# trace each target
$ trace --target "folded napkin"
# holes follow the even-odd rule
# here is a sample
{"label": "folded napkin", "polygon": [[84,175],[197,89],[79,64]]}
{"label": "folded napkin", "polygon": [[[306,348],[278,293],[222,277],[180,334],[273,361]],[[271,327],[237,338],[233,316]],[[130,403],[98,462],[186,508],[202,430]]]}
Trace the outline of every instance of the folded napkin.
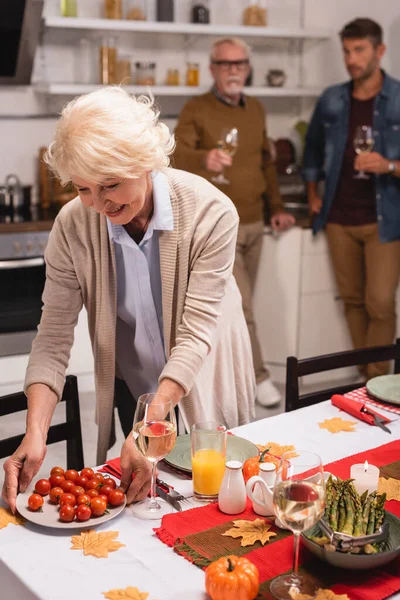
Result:
{"label": "folded napkin", "polygon": [[356,418],[365,422],[371,425],[375,425],[374,415],[382,418],[384,423],[389,423],[390,419],[381,414],[369,407],[367,407],[368,412],[364,412],[365,402],[354,400],[348,397],[338,394],[334,394],[331,399],[332,404],[341,410],[342,410]]}

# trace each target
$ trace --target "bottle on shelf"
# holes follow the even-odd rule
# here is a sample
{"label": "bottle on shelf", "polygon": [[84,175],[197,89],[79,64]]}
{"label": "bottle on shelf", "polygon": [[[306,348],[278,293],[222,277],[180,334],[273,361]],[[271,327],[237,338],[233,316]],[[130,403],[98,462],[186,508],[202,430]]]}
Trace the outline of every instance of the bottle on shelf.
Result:
{"label": "bottle on shelf", "polygon": [[200,84],[200,73],[199,64],[197,63],[187,63],[186,80],[186,85],[189,86],[199,86]]}
{"label": "bottle on shelf", "polygon": [[136,76],[135,81],[136,85],[140,85],[147,86],[155,85],[156,81],[156,64],[153,62],[147,62],[142,61],[142,62],[135,62],[136,72]]}
{"label": "bottle on shelf", "polygon": [[117,68],[117,58],[116,39],[113,37],[106,37],[102,39],[100,49],[100,83],[107,85],[117,84],[116,66]]}
{"label": "bottle on shelf", "polygon": [[166,85],[175,86],[179,86],[180,84],[180,77],[179,70],[177,69],[168,69],[166,79]]}
{"label": "bottle on shelf", "polygon": [[60,4],[61,16],[66,17],[77,17],[78,15],[77,0],[60,0]]}
{"label": "bottle on shelf", "polygon": [[116,74],[117,83],[123,85],[129,85],[132,83],[131,64],[131,59],[129,55],[124,55],[122,54],[117,57]]}
{"label": "bottle on shelf", "polygon": [[104,18],[111,19],[115,19],[119,20],[123,18],[122,9],[122,0],[104,0]]}
{"label": "bottle on shelf", "polygon": [[95,50],[92,40],[85,38],[81,38],[75,49],[75,79],[77,83],[84,84],[88,84],[97,83],[96,66],[96,60],[97,56]]}
{"label": "bottle on shelf", "polygon": [[191,15],[191,19],[192,23],[206,24],[210,24],[210,15],[209,0],[193,0],[192,5]]}
{"label": "bottle on shelf", "polygon": [[125,18],[128,20],[144,21],[147,20],[147,11],[146,0],[126,0]]}
{"label": "bottle on shelf", "polygon": [[249,26],[267,26],[267,11],[260,0],[250,0],[250,1],[247,7],[243,12],[243,24]]}
{"label": "bottle on shelf", "polygon": [[162,22],[174,22],[174,0],[157,0],[156,7],[156,13],[157,21]]}

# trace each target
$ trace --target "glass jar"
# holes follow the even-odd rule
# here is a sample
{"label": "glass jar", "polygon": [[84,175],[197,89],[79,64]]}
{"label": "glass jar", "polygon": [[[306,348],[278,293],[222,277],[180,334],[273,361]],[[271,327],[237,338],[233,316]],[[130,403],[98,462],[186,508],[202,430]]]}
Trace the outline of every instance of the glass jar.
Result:
{"label": "glass jar", "polygon": [[156,74],[156,64],[153,62],[135,62],[136,72],[136,85],[140,85],[147,86],[155,85],[156,81],[155,72]]}
{"label": "glass jar", "polygon": [[248,7],[243,11],[243,24],[249,26],[267,26],[267,13],[266,8],[262,5],[260,0],[250,0]]}
{"label": "glass jar", "polygon": [[92,40],[85,38],[79,39],[79,43],[75,48],[75,82],[83,84],[93,84],[97,83],[96,64],[97,55],[95,46],[93,44]]}
{"label": "glass jar", "polygon": [[77,0],[60,0],[60,4],[61,16],[66,17],[77,17],[78,15],[77,4]]}
{"label": "glass jar", "polygon": [[177,69],[168,69],[167,74],[166,81],[166,85],[177,86],[181,85],[180,84],[180,77],[179,70]]}
{"label": "glass jar", "polygon": [[104,18],[113,19],[118,19],[118,20],[122,19],[122,0],[104,0]]}
{"label": "glass jar", "polygon": [[116,72],[117,64],[117,56],[116,41],[114,37],[107,37],[102,39],[100,50],[100,83],[107,85],[117,84],[117,76]]}
{"label": "glass jar", "polygon": [[120,55],[117,60],[116,75],[117,83],[123,85],[129,85],[132,83],[131,64],[131,60],[130,56],[126,55]]}
{"label": "glass jar", "polygon": [[192,5],[191,15],[191,19],[192,23],[210,24],[210,15],[209,2],[206,0],[193,0]]}
{"label": "glass jar", "polygon": [[174,22],[174,0],[157,0],[156,5],[156,13],[157,21],[162,22]]}
{"label": "glass jar", "polygon": [[200,73],[199,64],[197,63],[187,63],[186,81],[186,85],[189,86],[199,86],[200,82]]}
{"label": "glass jar", "polygon": [[146,0],[127,0],[126,5],[125,19],[129,20],[133,20],[142,21],[147,20]]}

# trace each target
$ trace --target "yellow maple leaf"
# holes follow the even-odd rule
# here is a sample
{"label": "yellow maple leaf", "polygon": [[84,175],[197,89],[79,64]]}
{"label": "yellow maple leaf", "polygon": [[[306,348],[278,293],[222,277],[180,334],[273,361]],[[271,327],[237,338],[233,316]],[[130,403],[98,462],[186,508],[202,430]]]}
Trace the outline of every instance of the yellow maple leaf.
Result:
{"label": "yellow maple leaf", "polygon": [[224,536],[228,536],[234,538],[242,537],[241,546],[246,546],[253,545],[256,541],[260,541],[263,546],[271,538],[276,536],[276,533],[268,531],[271,527],[271,523],[266,522],[264,519],[257,519],[253,521],[245,520],[239,520],[233,521],[234,527],[221,534]]}
{"label": "yellow maple leaf", "polygon": [[358,423],[351,421],[346,421],[339,417],[337,417],[330,419],[326,419],[321,423],[319,423],[319,427],[327,430],[332,433],[335,433],[343,431],[346,432],[354,432],[354,426]]}
{"label": "yellow maple leaf", "polygon": [[385,492],[387,496],[387,500],[400,500],[400,481],[393,478],[388,478],[380,477],[379,479],[378,492],[381,494]]}
{"label": "yellow maple leaf", "polygon": [[71,540],[73,545],[71,547],[72,550],[83,550],[84,556],[91,555],[101,558],[107,558],[109,553],[117,550],[126,545],[114,540],[118,535],[120,533],[115,531],[101,532],[98,533],[92,529],[88,531],[81,532],[81,534],[76,536],[72,536]]}
{"label": "yellow maple leaf", "polygon": [[280,458],[284,453],[288,455],[284,458],[294,458],[298,456],[294,445],[281,445],[277,443],[273,442],[268,442],[264,445],[257,444],[258,449],[261,453],[268,449],[269,449],[269,453]]}
{"label": "yellow maple leaf", "polygon": [[138,588],[130,586],[124,589],[114,589],[107,592],[102,592],[106,599],[111,600],[119,600],[123,599],[136,600],[146,600],[149,594],[145,592],[140,592]]}
{"label": "yellow maple leaf", "polygon": [[18,525],[22,525],[25,523],[25,519],[18,515],[14,515],[10,510],[0,506],[0,529],[7,527],[9,524]]}
{"label": "yellow maple leaf", "polygon": [[294,592],[289,592],[293,600],[349,600],[348,594],[341,595],[337,595],[332,591],[328,589],[319,589],[316,596],[311,596],[307,594],[303,594]]}

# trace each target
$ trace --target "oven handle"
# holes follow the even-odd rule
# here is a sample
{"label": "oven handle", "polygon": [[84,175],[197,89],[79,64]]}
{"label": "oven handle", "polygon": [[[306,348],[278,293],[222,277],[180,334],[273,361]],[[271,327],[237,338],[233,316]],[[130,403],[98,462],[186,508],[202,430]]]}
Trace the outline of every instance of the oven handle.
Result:
{"label": "oven handle", "polygon": [[15,268],[14,269],[29,267],[42,266],[44,265],[44,259],[41,257],[35,257],[33,258],[28,258],[16,260],[0,260],[0,270]]}

